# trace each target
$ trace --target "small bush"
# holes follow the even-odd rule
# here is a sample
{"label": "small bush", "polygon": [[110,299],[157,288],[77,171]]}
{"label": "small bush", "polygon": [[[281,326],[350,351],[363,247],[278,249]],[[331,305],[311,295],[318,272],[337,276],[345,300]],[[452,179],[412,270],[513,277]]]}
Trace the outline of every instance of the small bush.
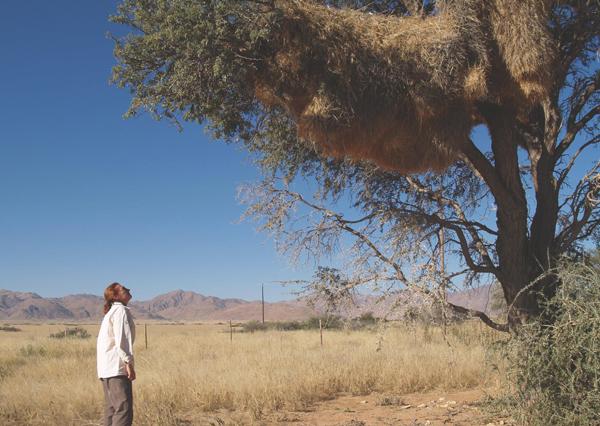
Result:
{"label": "small bush", "polygon": [[82,328],[78,327],[72,328],[67,328],[63,331],[61,331],[56,333],[50,334],[49,338],[59,339],[68,338],[72,338],[87,339],[91,336],[88,331]]}
{"label": "small bush", "polygon": [[394,395],[383,395],[379,397],[378,397],[376,401],[376,405],[381,406],[394,406],[403,405],[404,403],[398,396]]}
{"label": "small bush", "polygon": [[5,325],[6,326],[0,326],[0,331],[13,332],[18,332],[22,330],[18,328],[17,327]]}
{"label": "small bush", "polygon": [[343,425],[345,426],[366,426],[367,424],[363,421],[353,419],[348,422]]}
{"label": "small bush", "polygon": [[276,322],[275,325],[275,329],[282,331],[290,331],[299,330],[303,329],[303,323],[299,321],[284,321],[280,322]]}
{"label": "small bush", "polygon": [[598,270],[582,265],[571,265],[560,271],[559,276],[562,283],[555,297],[545,304],[546,317],[556,318],[552,324],[533,323],[525,325],[511,341],[507,348],[510,368],[510,377],[514,386],[513,400],[515,407],[514,415],[517,421],[530,425],[585,425],[600,424],[600,339],[600,275]]}
{"label": "small bush", "polygon": [[319,320],[321,320],[322,327],[325,329],[340,329],[344,328],[344,321],[341,317],[335,316],[327,316],[325,317],[312,317],[305,321],[306,327],[308,329],[319,329]]}
{"label": "small bush", "polygon": [[255,320],[246,322],[242,324],[242,332],[248,332],[252,333],[258,331],[276,330],[283,331],[306,330],[310,330],[319,329],[319,320],[321,320],[322,327],[325,329],[342,329],[345,325],[344,321],[339,317],[331,316],[326,317],[312,317],[304,321],[287,321],[267,322],[263,323]]}
{"label": "small bush", "polygon": [[377,318],[375,318],[372,312],[365,312],[367,313],[363,313],[358,319],[358,321],[364,324],[374,324],[377,322]]}
{"label": "small bush", "polygon": [[245,332],[250,332],[252,333],[256,331],[265,331],[269,329],[268,323],[263,323],[259,321],[253,320],[242,324],[242,331]]}
{"label": "small bush", "polygon": [[29,344],[27,346],[23,347],[21,347],[19,351],[21,356],[26,358],[37,357],[43,357],[47,355],[48,351],[42,346],[36,346]]}

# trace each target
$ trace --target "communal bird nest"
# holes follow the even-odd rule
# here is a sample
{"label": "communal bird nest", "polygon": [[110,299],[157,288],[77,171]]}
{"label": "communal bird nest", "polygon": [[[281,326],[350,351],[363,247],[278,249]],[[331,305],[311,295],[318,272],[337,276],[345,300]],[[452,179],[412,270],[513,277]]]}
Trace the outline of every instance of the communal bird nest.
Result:
{"label": "communal bird nest", "polygon": [[273,28],[270,55],[253,75],[254,94],[263,105],[285,107],[296,123],[299,137],[315,144],[326,155],[372,161],[385,168],[407,173],[429,170],[440,171],[455,161],[473,126],[482,121],[476,106],[482,102],[509,102],[521,107],[534,104],[547,96],[554,53],[547,25],[550,6],[547,1],[519,0],[459,0],[439,2],[438,13],[428,17],[414,16],[399,17],[365,13],[357,10],[331,8],[305,0],[281,0],[272,3],[279,13]]}

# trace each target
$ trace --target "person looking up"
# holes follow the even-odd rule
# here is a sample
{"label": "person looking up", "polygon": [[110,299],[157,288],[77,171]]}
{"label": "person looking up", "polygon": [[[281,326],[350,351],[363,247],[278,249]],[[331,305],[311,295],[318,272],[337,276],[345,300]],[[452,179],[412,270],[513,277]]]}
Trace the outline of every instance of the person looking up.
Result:
{"label": "person looking up", "polygon": [[104,313],[97,341],[97,367],[98,377],[102,382],[105,400],[104,426],[130,426],[133,421],[133,400],[132,383],[136,378],[134,365],[133,346],[135,338],[135,326],[133,318],[127,305],[132,298],[130,289],[116,282],[109,285],[104,292]]}

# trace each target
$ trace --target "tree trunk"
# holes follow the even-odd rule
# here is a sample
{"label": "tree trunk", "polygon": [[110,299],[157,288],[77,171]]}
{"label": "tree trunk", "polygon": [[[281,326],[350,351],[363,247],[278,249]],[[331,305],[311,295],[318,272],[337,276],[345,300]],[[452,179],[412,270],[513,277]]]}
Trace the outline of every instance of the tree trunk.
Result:
{"label": "tree trunk", "polygon": [[548,102],[544,109],[544,114],[540,114],[538,128],[542,129],[534,143],[527,147],[531,163],[531,170],[536,198],[536,210],[532,219],[530,235],[530,244],[531,268],[529,274],[529,282],[538,281],[533,287],[545,298],[551,298],[555,293],[558,282],[556,277],[550,275],[539,280],[539,277],[555,266],[555,255],[554,241],[559,208],[557,183],[553,173],[555,166],[554,148],[560,127],[560,117],[559,108],[556,100]]}
{"label": "tree trunk", "polygon": [[516,120],[514,112],[508,108],[491,105],[487,105],[481,109],[487,123],[491,136],[495,164],[494,168],[502,185],[502,191],[495,191],[494,195],[497,206],[497,222],[498,236],[496,242],[496,247],[498,258],[499,280],[502,286],[505,298],[509,307],[508,318],[509,326],[513,329],[528,319],[540,315],[540,307],[537,297],[532,288],[528,288],[530,281],[532,268],[528,235],[527,212],[527,202],[520,175],[518,158],[517,154],[519,137],[516,131]]}

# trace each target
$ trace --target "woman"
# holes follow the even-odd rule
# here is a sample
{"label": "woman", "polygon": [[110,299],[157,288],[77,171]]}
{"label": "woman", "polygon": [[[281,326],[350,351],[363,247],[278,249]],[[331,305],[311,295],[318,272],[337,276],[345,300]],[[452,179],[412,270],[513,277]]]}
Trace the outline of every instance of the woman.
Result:
{"label": "woman", "polygon": [[112,283],[104,290],[104,314],[97,341],[97,362],[98,376],[102,382],[105,396],[105,405],[104,424],[108,426],[127,426],[132,424],[133,414],[132,382],[136,377],[134,366],[133,347],[135,336],[135,326],[127,304],[132,298],[130,290],[119,283]]}

